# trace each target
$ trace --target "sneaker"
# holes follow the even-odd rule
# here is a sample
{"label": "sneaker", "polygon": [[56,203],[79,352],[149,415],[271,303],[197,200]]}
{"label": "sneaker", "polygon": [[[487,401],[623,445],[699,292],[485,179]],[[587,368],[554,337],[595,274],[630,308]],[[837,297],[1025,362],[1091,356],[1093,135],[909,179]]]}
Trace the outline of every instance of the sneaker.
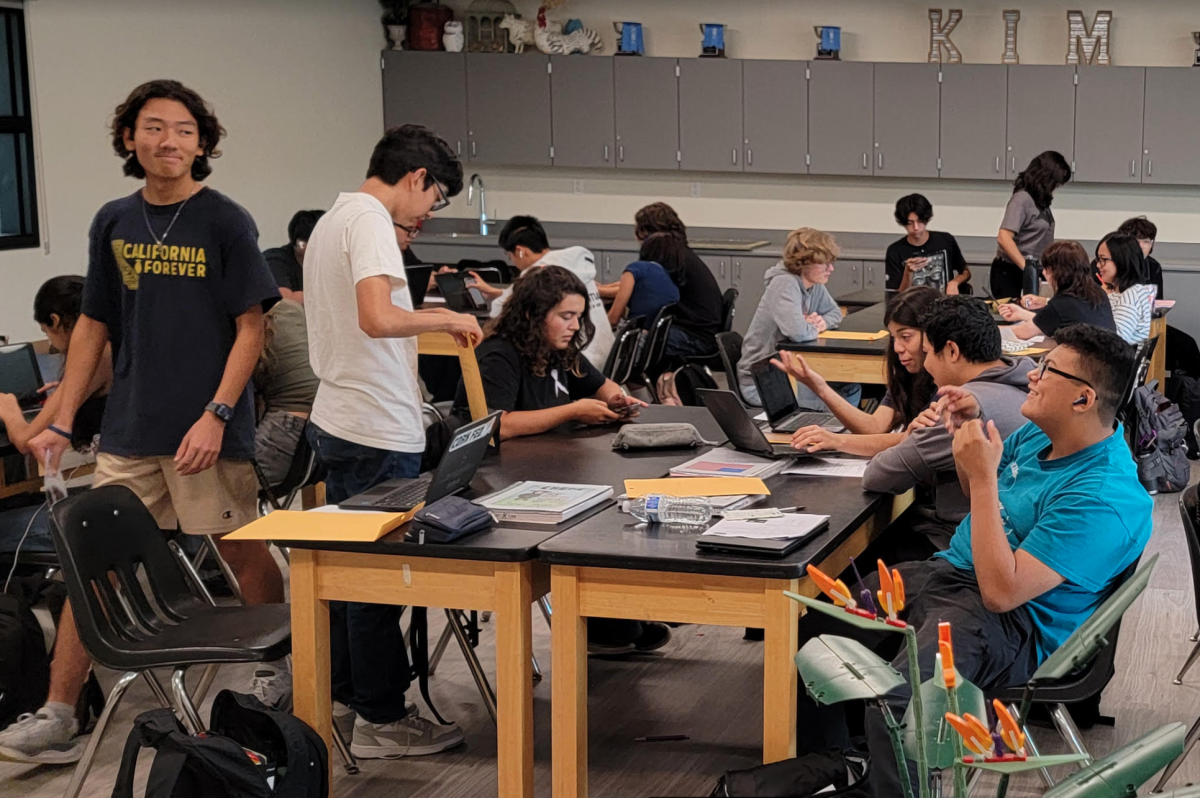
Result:
{"label": "sneaker", "polygon": [[284,712],[291,712],[293,700],[292,676],[289,671],[264,663],[255,670],[248,693],[259,699],[267,707]]}
{"label": "sneaker", "polygon": [[610,644],[606,643],[588,642],[587,647],[588,655],[602,657],[614,657],[626,655],[634,652],[637,649],[633,643]]}
{"label": "sneaker", "polygon": [[419,716],[409,716],[393,723],[383,724],[370,724],[360,717],[355,720],[351,752],[355,757],[365,759],[391,759],[432,754],[446,750],[462,743],[465,735],[456,724],[440,725]]}
{"label": "sneaker", "polygon": [[[340,733],[342,740],[348,744],[351,742],[354,732],[355,723],[357,716],[355,711],[348,706],[335,700],[332,705],[332,719],[334,725]],[[409,700],[406,704],[407,717],[415,717],[419,715],[417,705]]]}
{"label": "sneaker", "polygon": [[88,741],[88,735],[77,735],[78,725],[73,715],[61,716],[44,707],[36,713],[21,715],[16,722],[0,733],[0,761],[47,764],[67,764],[77,762],[81,757]]}
{"label": "sneaker", "polygon": [[667,644],[671,638],[671,630],[666,624],[655,622],[643,622],[641,634],[634,644],[637,653],[646,653],[658,650]]}

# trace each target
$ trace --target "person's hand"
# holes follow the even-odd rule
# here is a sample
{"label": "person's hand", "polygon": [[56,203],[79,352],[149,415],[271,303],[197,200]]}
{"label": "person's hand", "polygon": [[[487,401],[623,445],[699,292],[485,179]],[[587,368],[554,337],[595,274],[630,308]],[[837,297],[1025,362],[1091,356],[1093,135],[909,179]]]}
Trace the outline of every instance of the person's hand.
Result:
{"label": "person's hand", "polygon": [[619,415],[621,418],[628,419],[636,417],[640,413],[640,408],[648,406],[647,403],[634,397],[618,393],[610,397],[607,402],[608,408]]}
{"label": "person's hand", "polygon": [[441,308],[447,318],[442,329],[453,337],[457,345],[462,348],[469,348],[475,346],[482,341],[483,335],[477,318],[469,314],[459,313]]}
{"label": "person's hand", "polygon": [[832,432],[822,427],[813,425],[801,428],[793,435],[792,447],[797,450],[810,453],[826,450],[833,451],[840,451],[844,440],[843,436]]}
{"label": "person's hand", "polygon": [[585,424],[591,425],[608,423],[620,419],[622,416],[610,408],[609,403],[593,398],[585,398],[573,401],[574,415],[575,419]]}
{"label": "person's hand", "polygon": [[468,274],[473,278],[473,282],[468,286],[477,288],[484,296],[490,300],[498,297],[503,293],[503,289],[493,286],[485,281],[474,271],[468,271]]}
{"label": "person's hand", "polygon": [[905,265],[908,270],[912,272],[916,272],[925,267],[928,261],[928,257],[914,257],[916,258],[911,258],[905,261]]}
{"label": "person's hand", "polygon": [[[30,440],[28,446],[28,451],[35,456],[39,464],[48,465],[52,469],[57,469],[63,454],[71,444],[69,439],[47,428]],[[56,422],[55,426],[61,426]]]}
{"label": "person's hand", "polygon": [[814,312],[809,314],[805,317],[807,322],[820,332],[824,332],[827,328],[827,325],[823,317]]}
{"label": "person's hand", "polygon": [[939,399],[934,406],[949,433],[954,433],[967,422],[978,419],[982,414],[982,409],[976,396],[968,390],[960,386],[944,386],[938,390]]}
{"label": "person's hand", "polygon": [[799,353],[784,350],[779,353],[779,357],[771,360],[772,365],[788,374],[815,393],[827,385],[823,377],[809,367],[807,363]]}
{"label": "person's hand", "polygon": [[998,306],[998,312],[1001,317],[1008,321],[1015,321],[1032,320],[1034,313],[1012,303],[1008,303]]}
{"label": "person's hand", "polygon": [[952,448],[957,468],[972,483],[996,478],[1003,451],[1003,442],[994,421],[989,420],[985,426],[981,420],[976,419],[966,423],[955,433]]}
{"label": "person's hand", "polygon": [[38,389],[38,393],[43,394],[48,394],[58,388],[60,381],[51,381],[46,383]]}
{"label": "person's hand", "polygon": [[947,284],[945,292],[947,296],[956,296],[960,294],[959,287],[959,282],[951,281]]}
{"label": "person's hand", "polygon": [[219,456],[226,424],[210,412],[205,411],[201,417],[189,430],[176,453],[174,460],[177,472],[182,476],[189,476],[203,472],[215,464]]}
{"label": "person's hand", "polygon": [[926,408],[911,421],[905,431],[906,434],[910,434],[917,429],[937,426],[943,423],[942,414],[938,401],[930,404],[930,406]]}
{"label": "person's hand", "polygon": [[1048,299],[1045,297],[1034,295],[1027,295],[1021,298],[1021,302],[1022,306],[1028,309],[1037,309],[1045,307],[1048,303]]}
{"label": "person's hand", "polygon": [[441,274],[453,273],[457,271],[452,267],[447,265],[441,267],[435,271],[431,271],[430,275],[427,290],[436,290],[437,288],[436,275]]}

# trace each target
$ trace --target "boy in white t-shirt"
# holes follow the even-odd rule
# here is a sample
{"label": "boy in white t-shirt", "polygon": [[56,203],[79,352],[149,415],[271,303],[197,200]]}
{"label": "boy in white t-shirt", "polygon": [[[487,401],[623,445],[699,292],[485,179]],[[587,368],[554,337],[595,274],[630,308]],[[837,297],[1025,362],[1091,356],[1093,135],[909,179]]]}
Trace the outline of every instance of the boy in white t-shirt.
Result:
{"label": "boy in white t-shirt", "polygon": [[[320,381],[307,430],[308,439],[327,470],[327,501],[332,505],[392,478],[417,477],[425,444],[417,370],[417,334],[447,331],[461,344],[476,343],[483,337],[474,317],[443,309],[414,311],[396,230],[413,234],[418,223],[446,205],[462,188],[462,166],[446,143],[425,127],[407,125],[389,130],[373,151],[366,181],[354,192],[342,193],[309,237],[304,266],[305,301],[311,364]],[[406,708],[405,692],[409,684],[409,665],[399,626],[400,607],[350,602],[330,602],[334,720],[345,735],[352,728],[351,751],[360,758],[388,758],[435,753],[459,744],[464,737],[459,726],[435,724]]]}

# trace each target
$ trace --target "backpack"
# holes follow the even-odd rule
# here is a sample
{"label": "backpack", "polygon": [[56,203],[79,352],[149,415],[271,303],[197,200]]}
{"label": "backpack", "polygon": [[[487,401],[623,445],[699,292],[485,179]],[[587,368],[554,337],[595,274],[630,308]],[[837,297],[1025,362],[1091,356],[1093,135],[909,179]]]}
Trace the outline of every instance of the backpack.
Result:
{"label": "backpack", "polygon": [[48,692],[50,667],[42,629],[25,600],[18,596],[5,593],[0,595],[0,728],[6,728],[22,714],[36,712],[42,705]]}
{"label": "backpack", "polygon": [[242,798],[325,798],[328,793],[328,761],[324,743],[311,728],[291,715],[268,708],[254,697],[223,690],[213,701],[210,732],[202,736],[190,736],[170,709],[153,709],[138,716],[124,748],[112,798],[133,798],[133,784],[139,750],[145,746],[156,750],[144,794],[145,798],[205,798],[220,795]]}
{"label": "backpack", "polygon": [[1179,407],[1165,398],[1157,390],[1157,380],[1150,384],[1137,387],[1134,393],[1136,420],[1132,447],[1140,481],[1149,493],[1182,491],[1187,485],[1190,477],[1190,465],[1187,458],[1186,439],[1186,421]]}
{"label": "backpack", "polygon": [[869,761],[866,755],[853,752],[830,751],[826,753],[813,753],[786,760],[742,770],[728,771],[722,776],[709,798],[808,798],[815,795],[845,798],[869,798],[872,794],[868,781]]}
{"label": "backpack", "polygon": [[1195,436],[1195,426],[1200,417],[1200,380],[1181,370],[1176,370],[1166,382],[1166,397],[1178,405],[1186,421],[1186,437],[1189,459],[1200,459],[1200,447]]}

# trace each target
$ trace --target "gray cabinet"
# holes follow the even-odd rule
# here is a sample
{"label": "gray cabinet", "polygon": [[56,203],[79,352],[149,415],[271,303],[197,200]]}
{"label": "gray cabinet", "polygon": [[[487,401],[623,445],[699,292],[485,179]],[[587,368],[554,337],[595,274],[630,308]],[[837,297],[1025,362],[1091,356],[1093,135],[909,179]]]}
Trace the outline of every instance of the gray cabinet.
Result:
{"label": "gray cabinet", "polygon": [[732,259],[732,284],[739,292],[734,307],[734,316],[732,329],[744,336],[765,290],[764,277],[767,270],[777,263],[778,259],[770,257],[750,257],[734,255]]}
{"label": "gray cabinet", "polygon": [[1138,67],[1112,67],[1086,66],[1078,69],[1074,147],[1074,180],[1082,182],[1135,183],[1141,182],[1143,116],[1145,69]]}
{"label": "gray cabinet", "polygon": [[463,53],[390,51],[383,52],[383,100],[385,129],[408,123],[424,125],[442,137],[461,156],[465,156],[468,144],[466,62]]}
{"label": "gray cabinet", "polygon": [[884,261],[864,261],[862,265],[862,289],[870,289],[874,288],[882,290],[886,288],[886,266]]}
{"label": "gray cabinet", "polygon": [[695,171],[742,171],[743,125],[742,115],[743,97],[743,61],[716,58],[679,60],[679,131],[680,169]]}
{"label": "gray cabinet", "polygon": [[807,62],[790,61],[748,60],[743,62],[743,108],[742,119],[744,138],[743,167],[745,172],[784,174],[807,174],[808,132],[808,97]]}
{"label": "gray cabinet", "polygon": [[467,73],[467,101],[470,147],[469,157],[472,164],[522,166],[551,165],[550,79],[547,56],[471,53],[466,55]]}
{"label": "gray cabinet", "polygon": [[678,169],[679,128],[677,63],[675,59],[626,57],[613,59],[615,94],[615,124],[618,168],[665,169]]}
{"label": "gray cabinet", "polygon": [[1008,69],[1003,65],[965,64],[946,64],[941,69],[940,143],[941,177],[948,178],[1008,180],[1005,162]]}
{"label": "gray cabinet", "polygon": [[732,261],[730,257],[712,254],[700,254],[701,258],[709,268],[715,278],[720,289],[723,292],[732,286]]}
{"label": "gray cabinet", "polygon": [[1197,132],[1200,128],[1200,69],[1188,68],[1146,68],[1143,146],[1144,163],[1142,183],[1200,185],[1200,156],[1196,144]]}
{"label": "gray cabinet", "polygon": [[595,253],[597,272],[597,282],[604,283],[609,283],[618,281],[627,266],[638,259],[638,253],[634,251],[606,251]]}
{"label": "gray cabinet", "polygon": [[940,95],[938,79],[939,71],[937,64],[874,64],[874,174],[901,177],[938,177]]}
{"label": "gray cabinet", "polygon": [[873,137],[873,65],[869,63],[814,61],[810,63],[809,102],[809,149],[811,174],[872,175]]}
{"label": "gray cabinet", "polygon": [[827,289],[834,298],[857,291],[863,288],[862,275],[862,262],[857,260],[846,260],[838,259],[834,265],[834,270],[827,284]]}
{"label": "gray cabinet", "polygon": [[612,167],[615,162],[615,140],[613,73],[613,58],[591,57],[551,56],[551,115],[555,166],[588,167]]}
{"label": "gray cabinet", "polygon": [[1056,150],[1069,162],[1074,158],[1075,66],[1009,65],[1008,70],[1007,136],[1007,175],[1012,180],[1028,165],[1029,161],[1043,151]]}

